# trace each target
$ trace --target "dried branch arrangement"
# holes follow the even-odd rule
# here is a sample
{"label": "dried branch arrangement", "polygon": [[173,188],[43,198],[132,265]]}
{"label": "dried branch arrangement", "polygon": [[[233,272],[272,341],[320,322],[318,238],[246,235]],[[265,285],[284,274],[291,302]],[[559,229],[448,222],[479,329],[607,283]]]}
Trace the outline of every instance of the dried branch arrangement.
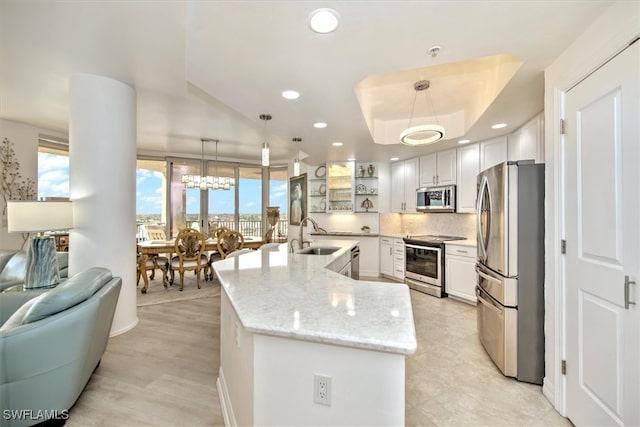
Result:
{"label": "dried branch arrangement", "polygon": [[3,205],[2,216],[6,215],[7,201],[12,200],[34,200],[36,196],[35,181],[30,178],[23,179],[20,173],[20,164],[13,148],[13,144],[5,137],[0,146],[0,170],[1,174],[0,181],[0,194],[3,200]]}

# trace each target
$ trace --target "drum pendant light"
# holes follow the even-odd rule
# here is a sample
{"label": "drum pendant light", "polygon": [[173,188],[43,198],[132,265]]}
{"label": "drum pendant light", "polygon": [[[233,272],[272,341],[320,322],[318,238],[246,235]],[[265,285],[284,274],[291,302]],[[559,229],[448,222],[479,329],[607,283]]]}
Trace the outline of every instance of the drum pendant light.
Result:
{"label": "drum pendant light", "polygon": [[433,110],[436,121],[436,124],[428,124],[415,126],[411,126],[414,111],[418,92],[427,90],[430,86],[430,82],[426,80],[422,80],[414,83],[414,88],[415,92],[413,104],[409,122],[409,127],[400,133],[400,142],[406,145],[414,146],[432,144],[442,139],[445,135],[445,131],[444,127],[439,125],[436,113],[429,92],[426,92]]}

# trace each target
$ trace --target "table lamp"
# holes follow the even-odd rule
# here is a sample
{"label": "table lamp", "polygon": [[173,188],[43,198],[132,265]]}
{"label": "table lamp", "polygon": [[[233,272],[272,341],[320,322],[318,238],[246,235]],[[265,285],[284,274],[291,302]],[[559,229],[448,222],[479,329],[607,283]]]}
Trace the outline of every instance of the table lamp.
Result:
{"label": "table lamp", "polygon": [[59,271],[56,253],[56,245],[53,237],[45,235],[44,231],[65,230],[73,227],[73,218],[72,203],[68,201],[7,201],[7,211],[8,233],[31,233],[36,231],[37,235],[29,240],[27,250],[27,262],[24,287],[26,289],[48,287],[56,285],[59,281]]}

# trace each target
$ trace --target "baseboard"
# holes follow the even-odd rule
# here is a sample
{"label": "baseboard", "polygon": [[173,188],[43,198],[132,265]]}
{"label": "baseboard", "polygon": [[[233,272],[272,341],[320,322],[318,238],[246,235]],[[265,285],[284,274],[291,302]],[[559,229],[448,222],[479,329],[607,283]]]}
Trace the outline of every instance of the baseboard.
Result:
{"label": "baseboard", "polygon": [[556,410],[555,405],[556,401],[555,400],[555,389],[552,384],[548,381],[546,377],[544,377],[543,380],[542,392],[543,394]]}
{"label": "baseboard", "polygon": [[230,427],[237,427],[237,424],[229,396],[227,387],[222,368],[221,366],[219,369],[219,376],[216,382],[222,413],[225,426]]}
{"label": "baseboard", "polygon": [[135,320],[128,325],[125,326],[116,331],[111,331],[109,335],[109,337],[114,337],[121,334],[125,333],[137,326],[139,322],[139,320],[137,316],[136,316]]}

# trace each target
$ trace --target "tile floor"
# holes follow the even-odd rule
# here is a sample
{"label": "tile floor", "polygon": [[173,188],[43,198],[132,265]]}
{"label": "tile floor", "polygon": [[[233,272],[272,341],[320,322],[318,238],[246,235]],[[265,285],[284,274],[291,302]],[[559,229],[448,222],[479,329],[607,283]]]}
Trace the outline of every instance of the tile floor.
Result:
{"label": "tile floor", "polygon": [[[219,362],[219,297],[209,297],[139,307],[140,324],[130,332],[111,339],[101,364],[73,409],[67,426],[222,426],[222,417],[215,384]],[[449,298],[439,299],[411,290],[418,343],[418,351],[406,359],[406,426],[571,426],[570,422],[558,414],[542,394],[541,387],[505,378],[492,363],[479,342],[476,331],[475,307]]]}

